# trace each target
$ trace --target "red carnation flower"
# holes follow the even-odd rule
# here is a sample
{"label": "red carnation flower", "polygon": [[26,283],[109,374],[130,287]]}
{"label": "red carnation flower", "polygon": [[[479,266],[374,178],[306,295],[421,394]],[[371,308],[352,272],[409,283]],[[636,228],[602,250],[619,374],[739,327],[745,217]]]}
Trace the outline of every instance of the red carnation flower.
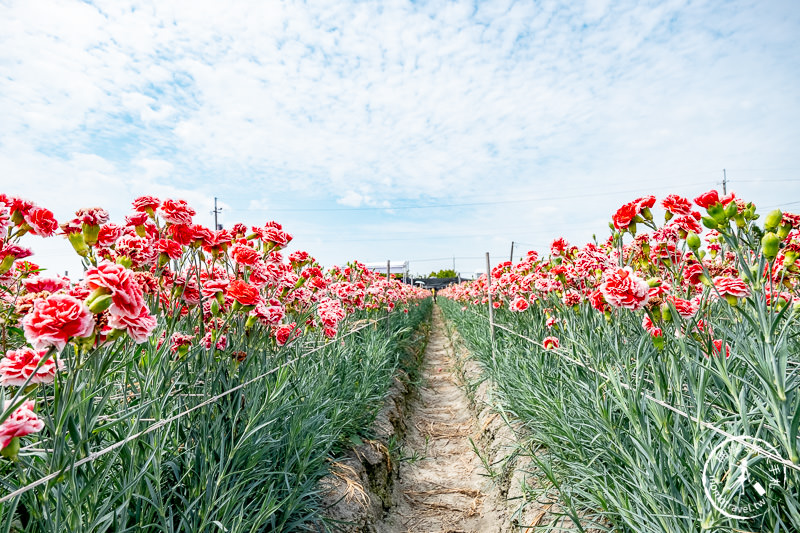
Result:
{"label": "red carnation flower", "polygon": [[692,300],[686,300],[669,294],[666,299],[674,305],[679,315],[684,318],[692,318],[699,311],[699,302]]}
{"label": "red carnation flower", "polygon": [[82,208],[75,212],[77,219],[81,221],[82,224],[93,226],[98,226],[109,221],[109,215],[107,211],[99,207],[95,207],[91,208]]}
{"label": "red carnation flower", "polygon": [[38,236],[46,237],[52,236],[59,227],[58,223],[54,217],[53,213],[49,210],[41,207],[34,207],[23,214],[24,222],[29,228],[31,233]]}
{"label": "red carnation flower", "polygon": [[553,350],[559,348],[559,340],[557,337],[549,336],[543,339],[542,344],[546,350]]}
{"label": "red carnation flower", "polygon": [[192,223],[192,218],[196,213],[196,211],[188,205],[186,201],[182,200],[177,200],[167,199],[162,204],[160,209],[165,221],[169,223],[189,225]]}
{"label": "red carnation flower", "polygon": [[720,202],[717,190],[711,190],[701,195],[694,199],[694,202],[699,206],[706,209]]}
{"label": "red carnation flower", "polygon": [[714,285],[721,296],[737,298],[747,297],[750,293],[750,289],[742,279],[738,278],[720,276],[714,279]]}
{"label": "red carnation flower", "polygon": [[599,288],[608,303],[615,307],[621,307],[636,310],[643,308],[646,304],[648,300],[649,286],[646,281],[636,275],[629,266],[624,269],[619,269],[609,275],[606,280]]}
{"label": "red carnation flower", "polygon": [[244,306],[256,306],[261,300],[261,299],[258,289],[240,280],[232,280],[228,286],[226,291],[228,296],[229,296]]}
{"label": "red carnation flower", "polygon": [[167,231],[172,239],[179,244],[184,246],[188,246],[193,244],[196,238],[196,234],[193,226],[180,223],[174,223],[169,226]]}
{"label": "red carnation flower", "polygon": [[297,328],[295,321],[291,323],[277,328],[276,327],[275,334],[276,341],[279,346],[284,346],[288,342],[293,339],[299,337],[301,329]]}
{"label": "red carnation flower", "polygon": [[688,199],[674,194],[670,194],[662,200],[661,204],[666,209],[676,215],[693,215],[692,205]]}
{"label": "red carnation flower", "polygon": [[260,254],[255,250],[249,246],[237,243],[230,248],[230,257],[236,262],[243,265],[252,266],[260,259]]}
{"label": "red carnation flower", "polygon": [[136,198],[133,202],[133,208],[135,211],[142,212],[154,211],[161,205],[161,201],[157,198],[152,196],[143,196]]}
{"label": "red carnation flower", "polygon": [[511,303],[509,307],[511,311],[520,312],[524,311],[529,308],[529,303],[525,298],[521,296],[517,296]]}
{"label": "red carnation flower", "polygon": [[145,224],[149,218],[147,212],[139,212],[125,217],[126,222],[126,226],[141,226]]}
{"label": "red carnation flower", "polygon": [[[180,243],[172,240],[164,239],[160,239],[155,242],[155,249],[159,254],[163,253],[170,259],[176,259],[180,258],[183,252],[183,248]],[[171,228],[178,227],[176,226],[172,226]]]}
{"label": "red carnation flower", "polygon": [[43,349],[53,346],[60,352],[72,337],[88,337],[93,331],[95,325],[92,313],[85,304],[72,296],[64,294],[54,294],[45,299],[39,299],[35,301],[30,312],[23,318],[23,328],[25,336],[29,343],[37,349]]}

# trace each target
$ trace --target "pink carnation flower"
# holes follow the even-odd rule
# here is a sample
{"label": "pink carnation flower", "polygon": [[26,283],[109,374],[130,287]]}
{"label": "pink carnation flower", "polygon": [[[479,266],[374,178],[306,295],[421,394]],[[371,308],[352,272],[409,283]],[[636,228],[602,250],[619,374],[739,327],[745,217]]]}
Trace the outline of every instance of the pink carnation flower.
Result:
{"label": "pink carnation flower", "polygon": [[113,314],[109,314],[108,324],[112,329],[123,330],[133,339],[136,344],[140,344],[146,341],[150,336],[157,325],[157,318],[151,315],[146,307],[143,307],[139,316],[134,318],[129,316]]}
{"label": "pink carnation flower", "polygon": [[[0,448],[6,448],[14,437],[20,437],[41,431],[44,427],[44,422],[40,420],[33,411],[34,407],[34,401],[28,399],[0,424]],[[9,402],[4,402],[3,407],[4,411],[10,407]]]}
{"label": "pink carnation flower", "polygon": [[45,299],[38,299],[34,302],[31,310],[22,320],[25,337],[32,346],[37,349],[43,349],[53,346],[60,352],[71,338],[78,337],[88,337],[93,331],[95,323],[91,312],[85,304],[72,296],[65,294],[54,294]]}
{"label": "pink carnation flower", "polygon": [[106,289],[111,296],[112,303],[108,310],[111,314],[129,317],[135,319],[141,315],[144,304],[143,294],[141,288],[133,276],[133,272],[118,264],[108,261],[104,261],[96,267],[88,270],[85,277],[85,283],[90,290],[94,291],[100,288]]}
{"label": "pink carnation flower", "polygon": [[41,360],[46,354],[48,350],[34,350],[29,347],[23,347],[16,350],[9,350],[0,361],[0,385],[7,386],[21,386],[27,383],[34,384],[46,384],[53,383],[56,372],[65,368],[62,360],[55,361],[52,357],[40,364]]}

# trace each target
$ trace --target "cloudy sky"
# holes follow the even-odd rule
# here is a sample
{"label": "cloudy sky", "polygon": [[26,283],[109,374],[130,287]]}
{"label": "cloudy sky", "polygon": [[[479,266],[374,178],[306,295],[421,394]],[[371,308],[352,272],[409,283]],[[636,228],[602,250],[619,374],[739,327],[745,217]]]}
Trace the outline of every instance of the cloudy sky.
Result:
{"label": "cloudy sky", "polygon": [[[362,1],[277,2],[261,0],[158,2],[43,0],[0,0],[0,176],[3,192],[28,197],[65,220],[78,207],[103,205],[118,222],[129,212],[130,200],[143,193],[185,199],[198,210],[197,221],[212,225],[213,198],[218,196],[223,225],[278,220],[295,238],[293,249],[306,249],[327,266],[355,258],[365,261],[408,260],[414,273],[453,266],[467,275],[483,268],[483,252],[507,259],[513,240],[517,250],[544,249],[561,234],[576,244],[608,236],[608,221],[619,205],[642,194],[695,196],[720,185],[726,168],[728,189],[766,209],[777,206],[800,212],[800,3],[794,0],[694,1]],[[56,238],[49,243],[29,239],[40,264],[55,269],[78,269],[67,243]]]}

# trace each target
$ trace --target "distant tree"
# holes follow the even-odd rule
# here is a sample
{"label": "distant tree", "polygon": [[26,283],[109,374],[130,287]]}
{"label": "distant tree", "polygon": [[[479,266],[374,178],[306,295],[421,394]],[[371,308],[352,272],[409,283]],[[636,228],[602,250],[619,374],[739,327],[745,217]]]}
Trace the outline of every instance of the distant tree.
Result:
{"label": "distant tree", "polygon": [[458,276],[457,272],[452,269],[443,269],[437,272],[433,272],[428,276],[431,278],[454,278]]}

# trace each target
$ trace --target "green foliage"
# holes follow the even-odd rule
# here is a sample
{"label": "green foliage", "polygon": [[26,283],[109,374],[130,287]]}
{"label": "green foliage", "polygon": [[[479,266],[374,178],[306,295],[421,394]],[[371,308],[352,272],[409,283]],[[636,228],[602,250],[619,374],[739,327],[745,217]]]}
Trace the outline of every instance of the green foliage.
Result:
{"label": "green foliage", "polygon": [[458,277],[458,273],[452,269],[443,269],[435,273],[432,271],[428,277],[431,278],[454,278]]}
{"label": "green foliage", "polygon": [[[431,304],[425,300],[418,305],[411,303],[407,315],[400,309],[378,323],[368,324],[374,316],[364,313],[351,316],[343,332],[367,325],[348,337],[328,340],[321,336],[305,335],[296,344],[281,348],[255,328],[248,335],[230,339],[232,351],[246,354],[241,363],[226,353],[195,346],[184,356],[177,356],[154,338],[134,350],[124,341],[93,351],[89,358],[77,351],[64,358],[73,365],[49,388],[39,387],[33,394],[38,404],[55,406],[55,410],[41,409],[46,426],[35,448],[23,448],[16,463],[0,462],[1,495],[55,472],[64,471],[59,477],[0,505],[0,532],[90,532],[127,531],[189,532],[210,531],[294,531],[317,518],[316,482],[327,472],[328,458],[371,424],[411,341],[416,338],[414,331],[430,314]],[[155,429],[77,467],[75,463],[140,432]]]}
{"label": "green foliage", "polygon": [[[779,454],[798,464],[800,408],[800,313],[789,306],[778,312],[755,294],[734,307],[723,300],[709,302],[714,333],[730,345],[733,355],[728,359],[715,354],[708,338],[666,333],[662,349],[656,346],[642,328],[640,315],[620,309],[608,320],[584,303],[576,310],[553,297],[521,314],[498,309],[496,321],[533,340],[557,333],[562,342],[562,356],[496,328],[496,345],[492,348],[487,317],[461,308],[461,304],[442,299],[442,308],[496,384],[502,403],[523,423],[530,440],[525,444],[561,492],[563,504],[570,515],[583,517],[584,522],[631,533],[649,532],[746,531],[773,532],[800,531],[800,472],[789,468],[780,471],[778,486],[771,487],[758,516],[748,520],[731,518],[714,507],[704,488],[704,467],[712,452],[726,437],[653,401],[657,400],[735,435],[755,437],[773,445]],[[566,318],[558,332],[546,328],[545,306],[556,316]],[[682,320],[675,312],[676,331],[694,329],[693,319]],[[543,445],[548,454],[538,456],[533,452]],[[596,372],[568,360],[566,356],[585,364]],[[751,461],[764,460],[753,454]]]}

